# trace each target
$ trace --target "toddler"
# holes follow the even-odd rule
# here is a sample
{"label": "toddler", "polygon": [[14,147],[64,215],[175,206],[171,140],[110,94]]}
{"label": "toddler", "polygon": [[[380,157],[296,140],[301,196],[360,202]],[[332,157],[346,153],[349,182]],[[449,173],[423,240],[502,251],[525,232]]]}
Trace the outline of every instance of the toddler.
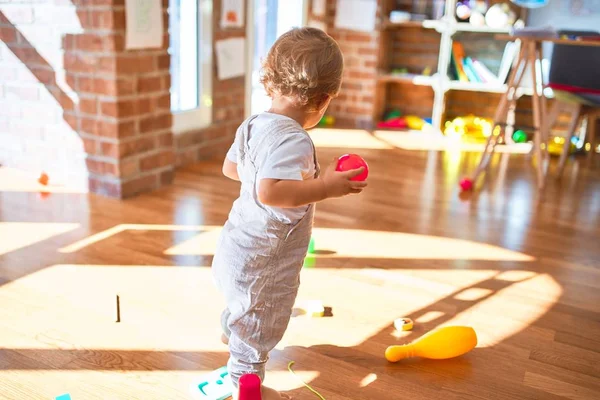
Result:
{"label": "toddler", "polygon": [[[342,81],[343,58],[337,43],[320,29],[302,28],[288,31],[275,42],[263,64],[261,81],[272,100],[272,106],[269,111],[250,117],[238,128],[234,142],[224,162],[223,174],[242,183],[239,198],[235,201],[219,240],[212,267],[218,287],[224,294],[227,306],[222,315],[224,342],[229,343],[230,355],[228,368],[236,393],[240,376],[246,373],[258,374],[264,381],[265,367],[269,353],[281,339],[288,325],[299,286],[299,276],[311,236],[315,202],[361,192],[366,186],[366,182],[351,181],[362,169],[344,172],[335,172],[336,160],[321,174],[312,140],[305,130],[314,126],[320,121],[331,100],[338,94]],[[287,395],[263,386],[263,400],[288,399]]]}

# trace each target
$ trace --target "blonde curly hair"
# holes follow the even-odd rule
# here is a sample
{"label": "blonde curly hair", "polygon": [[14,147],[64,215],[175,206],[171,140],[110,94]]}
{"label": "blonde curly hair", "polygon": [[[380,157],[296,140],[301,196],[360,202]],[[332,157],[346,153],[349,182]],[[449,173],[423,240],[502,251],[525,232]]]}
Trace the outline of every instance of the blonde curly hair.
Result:
{"label": "blonde curly hair", "polygon": [[324,32],[315,28],[306,27],[292,29],[277,39],[263,62],[260,81],[264,86],[267,93],[271,98],[275,96],[283,96],[293,98],[299,106],[314,106],[324,94],[333,97],[337,96],[342,82],[343,58],[341,51],[336,41]]}

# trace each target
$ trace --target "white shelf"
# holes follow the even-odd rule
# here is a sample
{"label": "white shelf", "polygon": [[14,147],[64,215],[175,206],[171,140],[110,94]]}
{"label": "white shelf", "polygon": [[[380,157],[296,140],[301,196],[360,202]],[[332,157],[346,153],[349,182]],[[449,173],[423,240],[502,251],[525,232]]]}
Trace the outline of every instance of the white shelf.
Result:
{"label": "white shelf", "polygon": [[484,83],[465,82],[459,81],[450,81],[448,88],[452,90],[473,91],[491,93],[504,93],[507,89],[507,85],[492,84]]}
{"label": "white shelf", "polygon": [[405,74],[401,74],[383,73],[378,75],[377,80],[381,82],[411,83],[415,85],[426,86],[433,86],[433,76],[427,76],[407,73]]}
{"label": "white shelf", "polygon": [[462,32],[474,32],[496,34],[510,34],[512,30],[510,27],[506,28],[493,28],[486,26],[477,26],[467,23],[456,23],[454,24],[450,24],[449,27],[451,31]]}
{"label": "white shelf", "polygon": [[[499,93],[501,94],[506,92],[508,87],[506,84],[499,85],[499,84],[478,83],[470,82],[453,81],[449,81],[448,89],[451,90],[472,91],[490,93]],[[533,93],[532,88],[517,88],[517,95],[532,95]]]}
{"label": "white shelf", "polygon": [[381,25],[380,29],[385,29],[390,30],[403,28],[410,27],[421,27],[429,29],[434,29],[441,22],[435,20],[413,21],[407,21],[396,23],[388,21],[390,20],[385,20]]}

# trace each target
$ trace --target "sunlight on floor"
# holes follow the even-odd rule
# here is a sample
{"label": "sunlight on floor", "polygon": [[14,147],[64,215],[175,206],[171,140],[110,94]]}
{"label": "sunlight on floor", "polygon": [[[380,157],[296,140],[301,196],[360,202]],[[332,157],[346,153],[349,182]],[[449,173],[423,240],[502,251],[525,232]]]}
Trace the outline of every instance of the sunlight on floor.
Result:
{"label": "sunlight on floor", "polygon": [[[486,244],[450,238],[394,232],[322,228],[314,228],[313,234],[318,252],[315,257],[328,257],[337,258],[341,257],[399,259],[441,259],[531,261],[535,259],[525,254]],[[221,227],[217,226],[154,225],[150,224],[121,224],[83,239],[60,249],[61,253],[72,253],[126,230],[149,231],[199,231],[198,235],[166,249],[164,255],[213,255],[215,250]]]}
{"label": "sunlight on floor", "polygon": [[[205,235],[202,239],[207,241],[202,245],[214,249],[216,244],[214,238],[221,232],[222,226],[188,225],[168,225],[146,224],[120,224],[113,227],[89,236],[69,245],[57,250],[62,253],[72,253],[111,237],[124,231],[131,230],[140,232],[147,231],[198,231]],[[179,254],[177,253],[164,253],[167,254]]]}
{"label": "sunlight on floor", "polygon": [[[531,256],[490,245],[469,241],[433,236],[380,231],[316,228],[313,230],[317,251],[316,257],[330,257],[335,258],[346,257],[359,258],[400,259],[493,260],[528,261],[535,260]],[[201,233],[190,239],[174,246],[166,250],[165,254],[176,255],[213,255],[217,241],[218,232],[211,227],[206,233]]]}
{"label": "sunlight on floor", "polygon": [[36,181],[38,177],[31,173],[7,167],[0,167],[0,192],[35,192],[58,193],[68,193],[72,194],[81,193],[86,193],[86,191],[78,188],[52,184],[52,179],[48,185],[42,185]]}
{"label": "sunlight on floor", "polygon": [[[182,268],[127,266],[90,266],[56,265],[0,286],[0,340],[5,348],[68,349],[182,351],[227,353],[227,348],[220,341],[220,314],[225,302],[214,286],[210,268]],[[484,299],[475,299],[458,309],[452,298],[458,293],[468,293],[479,286],[494,283],[498,270],[463,270],[403,269],[399,270],[318,268],[303,270],[298,302],[317,299],[333,310],[333,318],[294,317],[282,343],[277,347],[330,345],[349,347],[360,345],[374,335],[393,331],[393,320],[400,317],[409,317],[428,329],[439,325],[458,324],[472,325],[480,334],[480,347],[492,345],[524,329],[548,310],[561,295],[561,287],[548,275],[538,274],[519,282],[499,281],[500,287]],[[121,323],[114,323],[116,293],[121,297]],[[361,301],[349,301],[347,293],[361,293]],[[201,310],[202,318],[193,317]],[[392,336],[388,336],[391,344],[396,341]]]}
{"label": "sunlight on floor", "polygon": [[77,229],[80,225],[76,223],[50,223],[16,222],[0,222],[0,255],[22,248],[32,245],[55,236]]}
{"label": "sunlight on floor", "polygon": [[377,380],[377,375],[373,373],[370,373],[360,382],[359,387],[365,387]]}

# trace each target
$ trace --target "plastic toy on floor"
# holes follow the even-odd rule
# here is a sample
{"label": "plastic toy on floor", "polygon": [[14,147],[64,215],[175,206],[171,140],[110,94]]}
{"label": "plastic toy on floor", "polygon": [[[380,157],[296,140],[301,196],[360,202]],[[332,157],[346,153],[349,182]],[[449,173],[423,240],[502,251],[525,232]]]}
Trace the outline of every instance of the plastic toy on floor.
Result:
{"label": "plastic toy on floor", "polygon": [[232,396],[233,388],[226,366],[224,366],[210,373],[203,377],[196,387],[200,394],[197,398],[205,400],[225,400]]}
{"label": "plastic toy on floor", "polygon": [[[555,156],[560,156],[564,150],[566,139],[563,137],[555,136],[548,141],[547,148],[549,154]],[[577,146],[571,141],[569,145],[569,154],[573,154],[577,150]]]}
{"label": "plastic toy on floor", "polygon": [[44,172],[42,172],[39,177],[38,179],[38,183],[45,186],[48,185],[49,180],[49,176]]}
{"label": "plastic toy on floor", "polygon": [[451,137],[458,137],[464,141],[473,142],[485,142],[488,137],[492,135],[493,122],[489,119],[478,117],[470,114],[469,116],[457,117],[452,120],[445,123],[444,135]]}
{"label": "plastic toy on floor", "polygon": [[460,356],[472,350],[477,344],[477,337],[473,328],[462,326],[450,326],[437,329],[428,333],[420,338],[409,344],[403,345],[396,345],[388,347],[385,353],[386,359],[391,362],[397,362],[402,359],[414,357],[420,357],[432,359],[446,359]]}
{"label": "plastic toy on floor", "polygon": [[308,248],[307,253],[310,254],[315,254],[316,249],[315,246],[315,242],[314,237],[311,237]]}
{"label": "plastic toy on floor", "polygon": [[414,326],[414,322],[409,318],[399,318],[394,321],[394,326],[396,330],[401,331],[408,331],[412,330]]}
{"label": "plastic toy on floor", "polygon": [[347,171],[364,167],[364,171],[360,174],[350,180],[357,181],[363,181],[367,179],[369,172],[369,168],[367,163],[363,158],[356,154],[345,154],[339,158],[337,166],[335,171]]}
{"label": "plastic toy on floor", "polygon": [[468,178],[463,178],[459,183],[460,186],[462,191],[470,191],[473,189],[474,183],[472,179]]}
{"label": "plastic toy on floor", "polygon": [[239,400],[262,400],[261,389],[261,381],[259,376],[254,374],[245,374],[240,378],[239,383]]}

